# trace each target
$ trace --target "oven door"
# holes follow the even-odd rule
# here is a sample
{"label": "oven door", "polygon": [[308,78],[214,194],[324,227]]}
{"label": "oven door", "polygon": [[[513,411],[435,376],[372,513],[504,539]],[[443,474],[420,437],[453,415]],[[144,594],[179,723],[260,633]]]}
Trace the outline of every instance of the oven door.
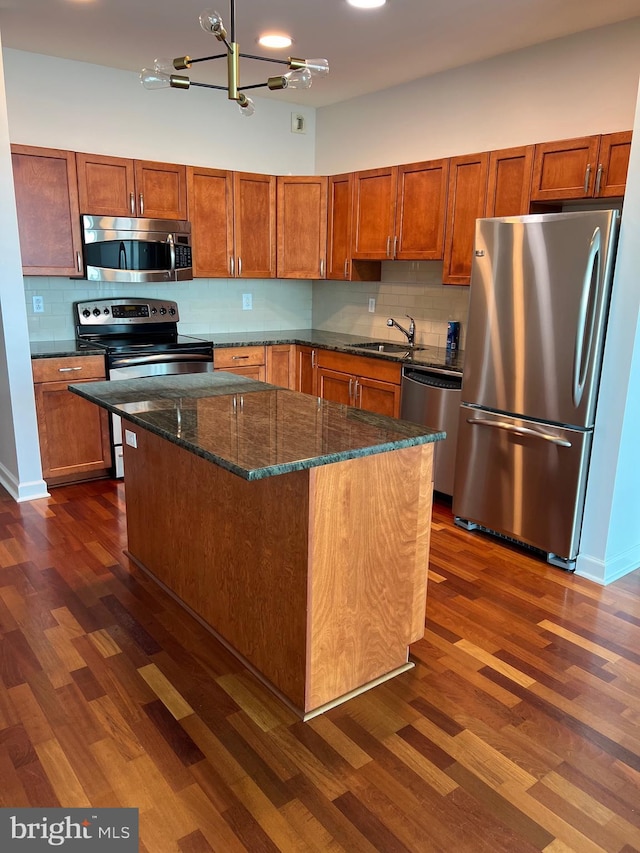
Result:
{"label": "oven door", "polygon": [[[204,346],[200,348],[193,348],[186,352],[171,352],[123,355],[115,354],[110,355],[108,361],[108,380],[123,380],[165,375],[173,375],[213,371],[213,354],[211,346]],[[121,478],[124,476],[123,451],[122,445],[123,441],[121,418],[112,414],[112,440],[115,477]]]}

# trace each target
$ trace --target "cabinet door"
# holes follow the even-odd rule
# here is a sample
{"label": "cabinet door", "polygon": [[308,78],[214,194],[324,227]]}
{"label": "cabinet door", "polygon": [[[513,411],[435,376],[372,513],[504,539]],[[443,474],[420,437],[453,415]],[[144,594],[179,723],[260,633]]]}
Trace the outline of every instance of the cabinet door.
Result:
{"label": "cabinet door", "polygon": [[325,277],[327,234],[327,178],[322,176],[312,177],[278,176],[277,181],[277,277],[282,278],[307,279],[321,279]]}
{"label": "cabinet door", "polygon": [[490,151],[486,211],[486,217],[515,216],[529,214],[534,145]]}
{"label": "cabinet door", "polygon": [[296,390],[297,385],[295,372],[296,358],[296,346],[287,344],[279,344],[266,347],[266,381],[272,384],[285,388]]}
{"label": "cabinet door", "polygon": [[232,265],[233,251],[233,175],[231,171],[194,167],[187,167],[187,180],[188,216],[191,222],[192,232],[193,272],[194,278],[199,277],[209,278],[226,277],[233,275]]}
{"label": "cabinet door", "polygon": [[330,401],[347,405],[353,405],[354,401],[353,394],[355,383],[355,379],[352,375],[336,371],[327,368],[317,367],[317,388],[318,396]]}
{"label": "cabinet door", "polygon": [[403,165],[398,167],[395,236],[397,236],[395,258],[401,260],[425,260],[442,259],[444,248],[444,233],[449,163],[448,158],[434,161]]}
{"label": "cabinet door", "polygon": [[601,136],[594,194],[597,197],[620,197],[624,195],[626,187],[626,180],[629,162],[632,134],[630,130]]}
{"label": "cabinet door", "polygon": [[328,221],[326,278],[335,280],[358,281],[380,281],[381,273],[380,261],[360,260],[353,260],[351,256],[352,242],[353,180],[353,174],[350,173],[328,177]]}
{"label": "cabinet door", "polygon": [[187,220],[186,166],[181,165],[135,160],[134,165],[138,215],[151,218]]}
{"label": "cabinet door", "polygon": [[397,167],[363,171],[354,173],[354,185],[352,231],[352,257],[377,260],[392,259],[394,252],[395,228],[395,211],[397,176]]}
{"label": "cabinet door", "polygon": [[78,177],[78,189],[80,209],[81,213],[103,216],[131,217],[137,214],[135,190],[134,161],[130,159],[81,153],[76,153]]}
{"label": "cabinet door", "polygon": [[[36,382],[34,386],[43,475],[48,484],[52,485],[106,475],[111,467],[111,451],[109,437],[108,412],[68,391],[69,378],[59,381]],[[47,359],[48,364],[43,368],[54,370],[59,363],[60,369],[80,369],[77,367],[65,367],[66,363],[73,365],[82,363],[82,359],[65,360],[61,359]],[[75,382],[94,381],[94,377],[85,380],[74,379]],[[34,370],[34,375],[43,372]]]}
{"label": "cabinet door", "polygon": [[486,197],[489,155],[485,153],[451,158],[450,163],[446,229],[445,236],[445,254],[443,268],[443,284],[465,285],[470,283],[473,248],[475,237],[475,220],[484,216]]}
{"label": "cabinet door", "polygon": [[308,394],[317,395],[316,350],[307,346],[296,346],[297,370],[297,381],[296,390]]}
{"label": "cabinet door", "polygon": [[234,172],[234,227],[235,249],[235,276],[243,278],[274,278],[276,273],[276,180],[274,176],[249,173]]}
{"label": "cabinet door", "polygon": [[596,176],[596,167],[600,137],[598,135],[540,144],[535,146],[531,199],[537,201],[592,197]]}
{"label": "cabinet door", "polygon": [[18,145],[11,145],[11,152],[23,274],[28,275],[76,276],[83,273],[82,253],[75,156],[73,152]]}
{"label": "cabinet door", "polygon": [[364,377],[357,377],[355,389],[355,405],[362,409],[391,417],[399,417],[400,411],[400,385],[395,385],[391,383]]}

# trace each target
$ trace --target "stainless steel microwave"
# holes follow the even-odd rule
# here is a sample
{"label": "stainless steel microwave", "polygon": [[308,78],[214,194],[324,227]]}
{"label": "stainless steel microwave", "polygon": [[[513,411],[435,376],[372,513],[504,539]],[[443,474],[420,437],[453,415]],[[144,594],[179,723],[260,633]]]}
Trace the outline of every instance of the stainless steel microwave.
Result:
{"label": "stainless steel microwave", "polygon": [[97,280],[122,283],[163,282],[189,280],[193,278],[192,268],[191,225],[186,221],[117,217],[92,216],[84,214],[82,218],[83,246],[86,278],[93,281]]}

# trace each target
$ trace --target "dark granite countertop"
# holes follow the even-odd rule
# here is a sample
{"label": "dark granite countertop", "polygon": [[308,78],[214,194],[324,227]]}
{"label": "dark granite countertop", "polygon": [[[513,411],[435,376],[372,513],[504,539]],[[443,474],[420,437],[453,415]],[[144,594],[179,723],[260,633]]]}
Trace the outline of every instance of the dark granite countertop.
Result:
{"label": "dark granite countertop", "polygon": [[357,409],[225,372],[218,372],[117,381],[85,382],[68,386],[77,394],[175,444],[248,480],[254,480],[341,461],[442,440],[446,434],[422,426]]}
{"label": "dark granite countertop", "polygon": [[71,340],[49,341],[34,341],[30,342],[30,346],[31,358],[73,357],[87,355],[104,355],[104,349],[87,343],[81,343],[76,340],[70,339]]}
{"label": "dark granite countertop", "polygon": [[[461,375],[464,357],[464,352],[459,352],[452,356],[444,348],[430,347],[413,351],[408,357],[405,352],[397,353],[383,353],[367,349],[358,349],[355,345],[359,343],[371,343],[376,339],[342,333],[308,329],[295,330],[221,333],[192,335],[192,337],[211,342],[215,348],[242,346],[285,344],[296,344],[327,349],[363,356],[431,368],[446,369]],[[44,341],[31,343],[31,357],[36,358],[100,354],[104,350],[70,340],[68,341]]]}

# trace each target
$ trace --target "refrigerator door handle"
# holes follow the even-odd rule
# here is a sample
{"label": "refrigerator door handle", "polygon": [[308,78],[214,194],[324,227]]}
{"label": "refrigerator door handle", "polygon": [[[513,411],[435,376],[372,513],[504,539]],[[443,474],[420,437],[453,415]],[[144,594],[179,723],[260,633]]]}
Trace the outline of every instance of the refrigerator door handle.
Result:
{"label": "refrigerator door handle", "polygon": [[[596,301],[602,286],[602,279],[600,266],[601,238],[600,228],[596,227],[591,239],[579,308],[575,342],[573,372],[572,395],[574,405],[578,407],[581,401],[585,386],[587,370],[590,361],[593,337],[596,320]],[[596,271],[596,277],[595,288],[593,284],[593,277],[594,267]]]}
{"label": "refrigerator door handle", "polygon": [[467,423],[471,425],[476,425],[492,427],[514,433],[518,435],[525,436],[535,437],[551,443],[560,447],[571,448],[572,446],[571,442],[553,435],[522,426],[516,426],[508,422],[488,419],[474,418],[468,418]]}

